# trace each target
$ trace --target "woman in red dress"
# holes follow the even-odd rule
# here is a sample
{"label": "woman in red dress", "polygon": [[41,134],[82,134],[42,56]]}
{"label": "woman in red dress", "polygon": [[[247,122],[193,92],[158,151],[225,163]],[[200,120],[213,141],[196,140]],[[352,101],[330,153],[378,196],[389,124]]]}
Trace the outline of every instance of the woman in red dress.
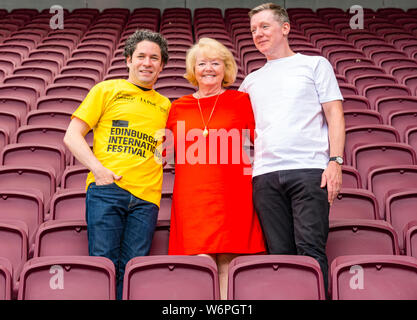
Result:
{"label": "woman in red dress", "polygon": [[218,267],[221,299],[226,299],[227,294],[228,263],[239,254],[253,254],[265,252],[264,239],[258,218],[253,208],[252,199],[251,168],[249,158],[243,148],[246,134],[253,137],[255,123],[249,97],[246,93],[224,89],[235,81],[237,69],[232,53],[218,41],[208,38],[203,38],[188,51],[186,60],[187,70],[185,78],[198,87],[198,92],[185,96],[173,102],[167,124],[167,137],[173,134],[175,155],[175,175],[169,247],[169,255],[188,255],[207,254],[215,260]]}

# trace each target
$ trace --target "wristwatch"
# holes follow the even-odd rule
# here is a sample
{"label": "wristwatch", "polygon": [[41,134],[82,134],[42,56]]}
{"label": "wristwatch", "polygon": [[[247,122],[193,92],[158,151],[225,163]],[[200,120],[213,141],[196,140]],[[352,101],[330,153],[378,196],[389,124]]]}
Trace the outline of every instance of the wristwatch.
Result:
{"label": "wristwatch", "polygon": [[334,161],[340,165],[342,165],[344,162],[343,158],[340,156],[334,156],[336,157],[331,157],[330,156],[329,161]]}

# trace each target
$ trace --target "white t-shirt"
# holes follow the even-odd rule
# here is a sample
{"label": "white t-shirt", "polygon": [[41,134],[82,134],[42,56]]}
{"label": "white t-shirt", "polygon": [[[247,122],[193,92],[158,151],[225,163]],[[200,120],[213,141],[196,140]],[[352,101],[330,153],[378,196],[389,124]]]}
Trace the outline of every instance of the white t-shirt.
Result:
{"label": "white t-shirt", "polygon": [[298,53],[292,56],[269,61],[261,68],[247,76],[238,90],[249,93],[254,113],[256,124],[255,153],[253,176],[280,170],[314,168],[326,169],[329,158],[329,150],[328,129],[321,103],[337,100],[343,100],[332,66],[323,56],[309,56]]}

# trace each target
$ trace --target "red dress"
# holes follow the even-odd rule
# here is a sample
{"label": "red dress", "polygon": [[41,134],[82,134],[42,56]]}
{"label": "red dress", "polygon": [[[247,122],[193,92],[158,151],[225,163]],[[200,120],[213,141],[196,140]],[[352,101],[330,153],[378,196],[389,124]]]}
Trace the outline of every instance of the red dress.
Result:
{"label": "red dress", "polygon": [[187,95],[173,102],[166,127],[173,133],[175,154],[175,180],[174,185],[169,246],[169,255],[190,255],[206,253],[228,253],[251,254],[265,251],[264,239],[258,218],[253,208],[252,197],[251,167],[247,156],[242,147],[242,137],[243,129],[250,129],[252,135],[254,128],[254,118],[248,94],[232,90],[227,90],[218,96],[218,100],[210,121],[207,123],[216,100],[217,96],[200,99],[201,110],[210,134],[206,137],[202,136],[204,127],[196,98],[191,95]]}

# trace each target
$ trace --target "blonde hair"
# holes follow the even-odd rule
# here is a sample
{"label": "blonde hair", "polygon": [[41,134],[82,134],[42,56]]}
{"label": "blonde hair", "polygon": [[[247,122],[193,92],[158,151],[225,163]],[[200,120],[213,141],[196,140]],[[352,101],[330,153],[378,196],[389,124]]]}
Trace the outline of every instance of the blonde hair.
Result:
{"label": "blonde hair", "polygon": [[193,86],[198,86],[198,84],[195,75],[195,70],[196,58],[198,51],[204,55],[209,58],[218,58],[222,60],[224,64],[225,68],[224,78],[222,82],[222,86],[226,87],[234,83],[237,73],[237,65],[231,51],[218,41],[214,39],[210,38],[202,38],[187,51],[186,60],[186,72],[183,77],[188,80]]}

